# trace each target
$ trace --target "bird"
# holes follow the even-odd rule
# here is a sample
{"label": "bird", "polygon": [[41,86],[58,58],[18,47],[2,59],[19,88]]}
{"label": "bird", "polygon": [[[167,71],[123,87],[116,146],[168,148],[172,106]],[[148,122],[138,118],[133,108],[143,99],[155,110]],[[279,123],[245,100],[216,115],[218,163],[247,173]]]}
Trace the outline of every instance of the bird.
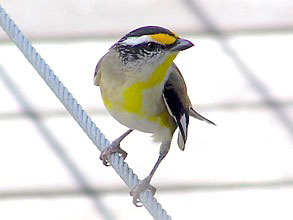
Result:
{"label": "bird", "polygon": [[99,86],[103,102],[110,115],[123,125],[129,129],[116,139],[105,149],[101,152],[100,157],[104,165],[108,166],[108,157],[113,153],[117,152],[125,159],[128,153],[120,147],[120,142],[134,130],[153,134],[153,141],[161,143],[159,156],[149,175],[138,183],[130,192],[134,205],[140,207],[140,200],[139,196],[141,192],[148,190],[154,195],[157,189],[150,184],[153,175],[162,161],[166,156],[170,148],[172,138],[178,126],[178,133],[177,144],[183,152],[187,140],[189,120],[190,116],[214,125],[216,124],[195,111],[188,96],[186,84],[180,71],[173,61],[180,52],[195,45],[188,40],[180,37],[175,33],[165,28],[158,26],[143,26],[131,31],[117,41],[99,61],[96,67],[94,75],[94,85]]}

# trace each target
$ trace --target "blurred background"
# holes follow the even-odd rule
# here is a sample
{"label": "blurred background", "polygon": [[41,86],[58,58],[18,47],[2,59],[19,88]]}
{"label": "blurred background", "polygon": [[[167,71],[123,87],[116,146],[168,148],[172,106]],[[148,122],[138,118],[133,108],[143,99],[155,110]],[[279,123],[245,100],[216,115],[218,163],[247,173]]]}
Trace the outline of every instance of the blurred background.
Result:
{"label": "blurred background", "polygon": [[[185,78],[189,95],[195,109],[217,124],[216,127],[191,119],[188,143],[183,153],[174,142],[168,155],[155,174],[152,183],[157,189],[156,198],[174,219],[224,219],[228,220],[241,219],[293,220],[293,66],[293,0],[144,0],[137,1],[59,0],[2,0],[2,6],[31,41],[37,50],[96,123],[109,140],[113,140],[124,132],[125,128],[109,116],[102,103],[98,88],[93,85],[93,74],[97,62],[114,42],[131,30],[144,25],[157,25],[165,27],[192,41],[196,46],[181,53],[175,61]],[[113,169],[103,166],[99,158],[100,153],[64,108],[13,43],[7,37],[4,31],[0,30],[0,219],[85,219],[89,220],[152,219],[146,210],[133,206],[129,191]],[[152,142],[149,134],[136,132],[125,139],[122,146],[128,153],[127,161],[141,179],[150,172],[158,156],[159,145]]]}

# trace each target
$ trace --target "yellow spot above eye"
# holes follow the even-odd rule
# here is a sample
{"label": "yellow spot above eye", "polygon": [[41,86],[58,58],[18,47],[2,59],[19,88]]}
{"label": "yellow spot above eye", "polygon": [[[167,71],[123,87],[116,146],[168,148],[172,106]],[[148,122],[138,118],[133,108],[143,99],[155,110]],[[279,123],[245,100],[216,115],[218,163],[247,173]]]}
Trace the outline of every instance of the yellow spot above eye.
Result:
{"label": "yellow spot above eye", "polygon": [[167,34],[152,34],[154,35],[150,35],[151,38],[156,41],[162,44],[167,45],[172,44],[176,41],[176,37],[171,36]]}

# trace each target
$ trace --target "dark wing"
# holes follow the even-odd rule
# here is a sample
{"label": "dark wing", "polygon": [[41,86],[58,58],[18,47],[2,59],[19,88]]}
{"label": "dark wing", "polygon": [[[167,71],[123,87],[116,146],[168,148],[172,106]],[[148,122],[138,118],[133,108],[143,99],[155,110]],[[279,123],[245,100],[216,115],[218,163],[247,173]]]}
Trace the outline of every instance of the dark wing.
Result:
{"label": "dark wing", "polygon": [[188,97],[185,83],[183,78],[175,64],[171,65],[172,70],[164,86],[163,93],[163,98],[167,108],[171,116],[173,117],[179,128],[178,139],[178,145],[182,151],[184,150],[187,137],[188,128],[189,120],[189,116],[190,102]]}

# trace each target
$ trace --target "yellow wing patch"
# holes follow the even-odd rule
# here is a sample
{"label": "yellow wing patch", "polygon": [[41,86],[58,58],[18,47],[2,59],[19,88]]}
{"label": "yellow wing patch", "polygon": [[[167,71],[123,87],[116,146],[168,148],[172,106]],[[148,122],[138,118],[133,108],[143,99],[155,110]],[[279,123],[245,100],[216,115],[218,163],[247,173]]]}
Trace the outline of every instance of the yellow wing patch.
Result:
{"label": "yellow wing patch", "polygon": [[176,40],[176,37],[171,36],[167,34],[154,34],[149,36],[151,37],[151,38],[156,41],[162,44],[167,45],[173,44]]}

